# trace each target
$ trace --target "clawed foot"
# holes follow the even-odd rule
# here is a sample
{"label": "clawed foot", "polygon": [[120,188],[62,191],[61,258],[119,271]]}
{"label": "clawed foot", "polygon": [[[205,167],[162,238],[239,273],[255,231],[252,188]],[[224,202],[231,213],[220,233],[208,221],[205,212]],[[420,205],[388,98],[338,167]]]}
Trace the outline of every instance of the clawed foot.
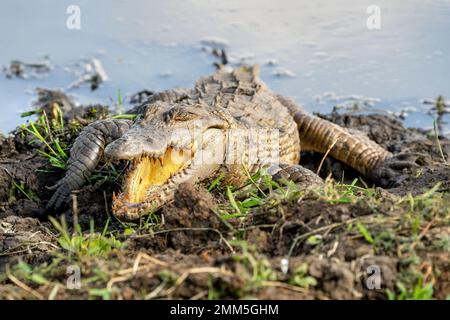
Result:
{"label": "clawed foot", "polygon": [[368,174],[368,177],[372,180],[378,185],[385,188],[399,186],[408,176],[411,172],[420,167],[420,165],[423,161],[424,155],[419,153],[401,153],[392,156],[379,163],[377,167],[375,167],[373,171]]}
{"label": "clawed foot", "polygon": [[54,214],[59,211],[67,208],[70,197],[71,191],[70,185],[68,185],[66,179],[61,179],[56,185],[49,187],[45,187],[49,190],[56,190],[51,198],[48,202],[45,208],[45,211],[51,214]]}

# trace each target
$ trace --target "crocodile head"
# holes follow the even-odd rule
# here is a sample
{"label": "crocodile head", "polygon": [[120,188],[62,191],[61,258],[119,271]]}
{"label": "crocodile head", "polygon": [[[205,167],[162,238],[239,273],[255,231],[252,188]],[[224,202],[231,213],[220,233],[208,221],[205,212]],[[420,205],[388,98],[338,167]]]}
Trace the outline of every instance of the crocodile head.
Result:
{"label": "crocodile head", "polygon": [[129,220],[134,220],[160,207],[173,199],[175,191],[179,184],[186,182],[195,182],[203,180],[213,174],[221,166],[225,153],[225,144],[223,140],[228,123],[226,119],[210,107],[200,104],[192,104],[157,102],[149,105],[144,113],[127,133],[117,140],[108,145],[105,151],[106,158],[111,161],[128,160],[129,166],[125,175],[123,187],[121,193],[113,196],[113,212],[117,217]]}

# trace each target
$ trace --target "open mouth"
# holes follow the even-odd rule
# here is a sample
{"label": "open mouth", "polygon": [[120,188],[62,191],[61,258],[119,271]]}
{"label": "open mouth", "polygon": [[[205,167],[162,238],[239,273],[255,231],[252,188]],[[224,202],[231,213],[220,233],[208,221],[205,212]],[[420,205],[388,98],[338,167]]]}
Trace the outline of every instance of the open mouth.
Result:
{"label": "open mouth", "polygon": [[113,211],[123,210],[126,207],[132,207],[145,202],[155,193],[157,193],[160,188],[166,184],[175,176],[182,173],[183,169],[187,167],[192,159],[190,150],[178,149],[169,147],[163,155],[159,157],[154,157],[150,155],[143,155],[137,159],[133,160],[126,174],[123,192],[117,196],[113,195]]}

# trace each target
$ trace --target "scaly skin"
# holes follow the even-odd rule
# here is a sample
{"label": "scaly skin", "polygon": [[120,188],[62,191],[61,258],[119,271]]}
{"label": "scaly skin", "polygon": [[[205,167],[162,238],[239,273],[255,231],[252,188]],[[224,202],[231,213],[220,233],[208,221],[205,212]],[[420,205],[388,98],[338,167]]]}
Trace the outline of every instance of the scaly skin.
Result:
{"label": "scaly skin", "polygon": [[[140,217],[172,200],[177,186],[184,182],[195,183],[216,178],[223,174],[223,183],[239,186],[246,182],[249,175],[266,166],[275,179],[285,178],[295,181],[304,188],[320,184],[322,180],[316,175],[298,164],[301,148],[329,154],[383,185],[395,181],[403,169],[415,166],[408,157],[397,158],[363,135],[356,135],[336,125],[308,114],[289,99],[275,95],[258,77],[258,67],[240,67],[232,72],[220,70],[210,76],[202,78],[196,83],[194,89],[177,89],[165,91],[151,96],[148,101],[132,110],[140,114],[136,122],[108,120],[94,123],[86,128],[77,139],[71,151],[69,171],[57,186],[57,191],[49,203],[49,207],[59,207],[65,202],[71,191],[81,187],[102,156],[110,161],[133,160],[138,169],[132,169],[127,176],[123,193],[114,198],[113,212],[117,217],[132,220]],[[170,178],[160,185],[154,185],[145,190],[145,199],[136,203],[131,201],[130,193],[140,189],[142,177],[137,181],[132,177],[134,170],[141,172],[142,159],[149,158],[148,162],[161,163],[160,170],[164,166],[165,153],[171,149],[189,151],[190,157],[179,171],[170,173]],[[258,132],[259,145],[255,143],[254,132]],[[274,145],[278,157],[273,158]]]}
{"label": "scaly skin", "polygon": [[97,121],[91,124],[84,129],[76,140],[70,152],[71,156],[68,162],[68,169],[64,178],[57,183],[54,187],[56,191],[47,205],[49,208],[53,207],[58,208],[62,206],[72,191],[78,189],[84,185],[92,172],[96,167],[103,154],[103,150],[107,144],[123,135],[131,126],[133,122],[129,120],[117,120],[110,119]]}
{"label": "scaly skin", "polygon": [[361,133],[351,133],[347,130],[335,124],[312,115],[308,114],[296,106],[294,102],[287,98],[283,97],[277,97],[283,104],[288,107],[294,119],[298,126],[302,149],[304,151],[313,151],[323,153],[329,152],[331,156],[347,164],[364,175],[369,175],[377,166],[382,161],[393,156],[392,154],[365,136]]}

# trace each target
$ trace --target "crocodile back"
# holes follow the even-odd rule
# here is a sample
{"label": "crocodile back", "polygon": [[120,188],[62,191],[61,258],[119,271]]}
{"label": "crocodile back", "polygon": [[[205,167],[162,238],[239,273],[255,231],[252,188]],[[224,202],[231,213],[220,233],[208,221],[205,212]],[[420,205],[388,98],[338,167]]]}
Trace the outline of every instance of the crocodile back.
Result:
{"label": "crocodile back", "polygon": [[210,76],[204,77],[197,81],[194,90],[195,96],[202,102],[214,108],[221,108],[233,117],[236,123],[242,128],[276,130],[279,134],[279,153],[280,161],[289,164],[298,163],[300,151],[300,143],[297,124],[296,124],[287,107],[282,104],[275,95],[259,77],[259,67],[257,66],[236,68],[231,72],[220,70]]}

